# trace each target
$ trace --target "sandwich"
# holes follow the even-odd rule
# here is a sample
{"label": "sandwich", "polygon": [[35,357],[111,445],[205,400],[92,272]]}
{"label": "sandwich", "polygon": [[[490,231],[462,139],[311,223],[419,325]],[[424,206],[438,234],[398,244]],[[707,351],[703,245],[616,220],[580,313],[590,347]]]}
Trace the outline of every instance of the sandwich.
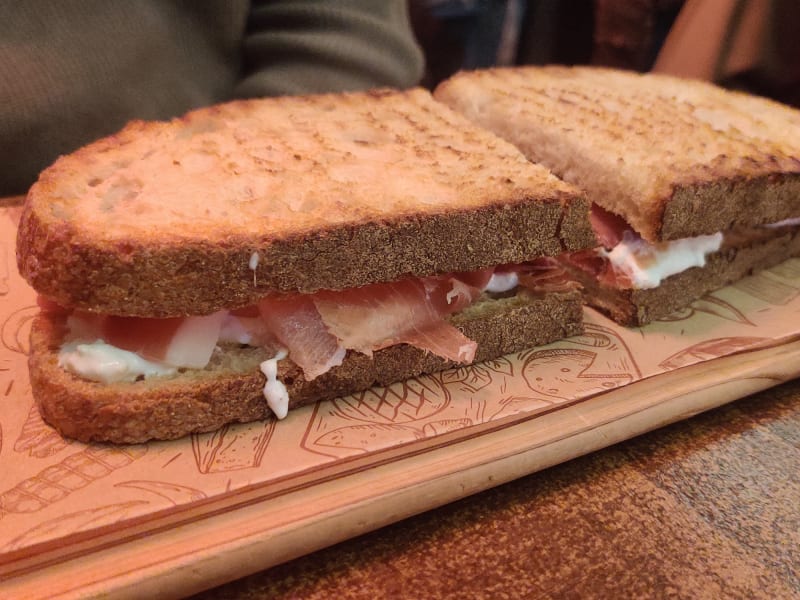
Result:
{"label": "sandwich", "polygon": [[18,269],[39,295],[41,312],[32,325],[29,367],[33,394],[43,418],[65,436],[84,441],[139,442],[213,430],[229,423],[284,417],[294,407],[492,358],[582,332],[582,297],[553,256],[595,246],[588,201],[577,189],[530,162],[516,148],[435,101],[427,90],[411,89],[245,100],[200,109],[168,122],[132,122],[121,131],[60,158],[40,175],[26,197],[17,238]]}
{"label": "sandwich", "polygon": [[594,67],[547,66],[507,68],[459,73],[436,87],[434,97],[517,146],[530,160],[548,167],[553,173],[580,188],[592,203],[592,219],[600,244],[592,251],[565,254],[560,260],[583,287],[587,302],[623,325],[638,326],[666,316],[711,291],[800,253],[800,112],[766,99],[727,90],[705,82]]}

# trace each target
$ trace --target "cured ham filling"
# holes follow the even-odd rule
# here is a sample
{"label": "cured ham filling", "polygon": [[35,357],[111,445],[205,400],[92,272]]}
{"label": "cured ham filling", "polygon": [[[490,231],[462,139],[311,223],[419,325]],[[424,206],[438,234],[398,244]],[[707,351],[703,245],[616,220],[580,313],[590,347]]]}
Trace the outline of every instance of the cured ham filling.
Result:
{"label": "cured ham filling", "polygon": [[[285,294],[266,297],[253,306],[204,316],[156,319],[100,315],[76,310],[67,316],[68,333],[59,358],[62,367],[84,378],[104,382],[133,381],[155,375],[171,374],[180,369],[202,369],[207,365],[215,348],[221,343],[234,343],[284,349],[289,358],[301,368],[308,381],[341,364],[348,349],[368,355],[395,344],[408,344],[454,362],[467,364],[474,361],[477,344],[446,319],[476,302],[485,293],[509,292],[519,285],[541,293],[575,289],[562,267],[553,258],[542,258],[524,264],[470,272],[401,280],[338,291],[324,290],[311,294]],[[44,310],[64,310],[42,300]]]}
{"label": "cured ham filling", "polygon": [[565,265],[593,278],[601,285],[617,289],[651,289],[659,286],[664,279],[692,268],[704,266],[709,255],[722,249],[765,241],[775,236],[776,230],[800,227],[800,217],[760,227],[743,228],[730,231],[652,244],[644,240],[620,217],[593,204],[590,218],[600,246],[594,249],[563,255],[560,259]]}

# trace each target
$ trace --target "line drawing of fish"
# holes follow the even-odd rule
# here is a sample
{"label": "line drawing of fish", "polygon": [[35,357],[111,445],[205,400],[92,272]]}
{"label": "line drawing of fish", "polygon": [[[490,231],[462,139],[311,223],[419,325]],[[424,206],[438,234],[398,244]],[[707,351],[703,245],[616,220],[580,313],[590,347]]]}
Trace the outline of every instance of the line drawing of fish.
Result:
{"label": "line drawing of fish", "polygon": [[370,423],[381,423],[385,424],[408,423],[423,420],[443,410],[450,403],[450,394],[445,384],[435,376],[426,376],[419,378],[414,378],[385,387],[376,387],[365,391],[329,401],[327,405],[330,413],[339,418]]}

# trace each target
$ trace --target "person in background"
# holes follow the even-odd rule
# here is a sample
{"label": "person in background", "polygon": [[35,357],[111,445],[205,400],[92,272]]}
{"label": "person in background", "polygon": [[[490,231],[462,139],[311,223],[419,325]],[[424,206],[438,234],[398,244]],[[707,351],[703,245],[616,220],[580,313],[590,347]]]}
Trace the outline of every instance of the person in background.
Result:
{"label": "person in background", "polygon": [[40,171],[58,157],[100,137],[115,132],[131,119],[168,119],[195,108],[235,98],[350,90],[387,86],[406,88],[417,84],[422,78],[424,59],[411,27],[406,1],[343,0],[334,2],[321,0],[138,0],[134,2],[108,2],[104,0],[0,0],[0,170],[0,197],[25,193]]}
{"label": "person in background", "polygon": [[708,80],[721,85],[767,96],[800,107],[800,3],[795,0],[414,0],[412,6],[419,37],[428,57],[425,84],[431,87],[458,70],[500,65],[549,64],[579,65],[588,64],[639,71],[653,71]]}

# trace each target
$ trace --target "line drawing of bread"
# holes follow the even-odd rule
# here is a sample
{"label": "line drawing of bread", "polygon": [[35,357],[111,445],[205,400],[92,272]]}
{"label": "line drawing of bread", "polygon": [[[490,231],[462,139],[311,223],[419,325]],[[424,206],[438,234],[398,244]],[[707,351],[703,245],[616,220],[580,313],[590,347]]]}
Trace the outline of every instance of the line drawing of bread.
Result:
{"label": "line drawing of bread", "polygon": [[597,324],[587,323],[585,333],[556,343],[549,347],[529,350],[519,354],[523,364],[521,374],[529,388],[544,399],[550,399],[556,404],[592,394],[616,388],[641,378],[641,372],[627,344],[611,329]]}
{"label": "line drawing of bread", "polygon": [[20,308],[8,315],[0,327],[0,340],[5,348],[13,352],[29,355],[29,344],[28,339],[30,331],[30,325],[35,315],[39,313],[39,308],[35,305]]}
{"label": "line drawing of bread", "polygon": [[65,498],[71,494],[118,470],[126,467],[143,456],[147,451],[147,445],[136,445],[123,447],[87,446],[82,450],[70,455],[60,462],[47,467],[36,474],[20,482],[0,495],[0,518],[7,513],[27,513],[39,511]]}
{"label": "line drawing of bread", "polygon": [[36,458],[46,458],[59,452],[73,443],[72,441],[62,437],[58,432],[43,421],[36,406],[32,404],[20,433],[14,445],[15,452],[22,453],[27,452],[29,456]]}
{"label": "line drawing of bread", "polygon": [[260,467],[265,452],[274,432],[277,421],[273,419],[251,423],[234,425],[229,424],[213,432],[201,434],[192,434],[191,438],[193,454],[198,472],[202,474],[225,472]]}
{"label": "line drawing of bread", "polygon": [[150,503],[144,500],[132,500],[126,502],[91,508],[63,515],[44,521],[11,540],[3,549],[7,551],[11,551],[30,546],[36,543],[59,538],[91,529],[97,526],[104,526],[125,521],[136,513],[139,508]]}
{"label": "line drawing of bread", "polygon": [[787,280],[793,281],[796,283],[800,283],[800,258],[792,258],[768,270],[772,274]]}
{"label": "line drawing of bread", "polygon": [[762,272],[743,279],[733,284],[733,287],[762,301],[775,306],[785,306],[800,295],[800,289],[796,286],[785,283],[771,276],[769,272]]}
{"label": "line drawing of bread", "polygon": [[659,363],[660,367],[666,370],[676,369],[700,362],[728,355],[740,350],[762,345],[771,338],[738,336],[711,339],[703,341],[681,350],[668,357]]}
{"label": "line drawing of bread", "polygon": [[657,320],[661,322],[675,322],[685,320],[692,317],[697,313],[703,313],[715,316],[721,319],[744,325],[755,327],[756,325],[741,311],[732,304],[712,294],[708,294],[702,298],[694,301],[688,306],[662,318]]}

